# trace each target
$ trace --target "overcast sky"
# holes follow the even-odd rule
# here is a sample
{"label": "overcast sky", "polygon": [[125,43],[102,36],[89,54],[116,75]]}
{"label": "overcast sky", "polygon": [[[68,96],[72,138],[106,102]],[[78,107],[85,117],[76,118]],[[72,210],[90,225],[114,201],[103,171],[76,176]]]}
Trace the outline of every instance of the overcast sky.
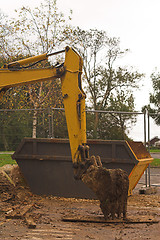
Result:
{"label": "overcast sky", "polygon": [[[129,48],[130,52],[120,61],[125,65],[133,66],[138,71],[147,74],[143,82],[144,86],[142,89],[135,94],[136,98],[136,109],[141,110],[142,105],[148,104],[149,93],[151,90],[151,82],[149,78],[151,73],[153,72],[156,66],[160,71],[160,0],[100,0],[96,1],[90,0],[83,0],[79,1],[73,0],[57,0],[60,10],[67,14],[71,8],[73,11],[73,17],[72,24],[85,29],[96,28],[99,30],[105,30],[109,36],[112,36],[120,38],[122,48]],[[19,8],[23,5],[33,7],[38,6],[41,1],[39,0],[8,0],[2,1],[0,6],[1,10],[10,16],[13,16],[14,10]]]}

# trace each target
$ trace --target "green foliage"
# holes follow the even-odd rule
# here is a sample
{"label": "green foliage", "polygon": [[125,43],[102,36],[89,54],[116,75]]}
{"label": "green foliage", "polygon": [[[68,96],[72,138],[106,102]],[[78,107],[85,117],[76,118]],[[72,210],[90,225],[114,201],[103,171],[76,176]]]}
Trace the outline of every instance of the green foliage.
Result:
{"label": "green foliage", "polygon": [[65,112],[61,111],[53,111],[54,121],[54,137],[59,138],[68,138],[68,133],[66,121],[65,114]]}
{"label": "green foliage", "polygon": [[[1,13],[0,17],[2,21],[0,27],[0,34],[2,34],[2,43],[0,51],[1,61],[1,67],[6,62],[10,62],[34,55],[38,55],[42,53],[53,51],[58,49],[60,44],[63,49],[63,43],[62,34],[66,26],[71,19],[71,17],[66,18],[62,12],[57,8],[57,0],[44,0],[39,6],[34,9],[27,7],[23,7],[19,10],[16,11],[17,15],[16,19],[8,19],[6,16],[6,21],[2,20],[4,16]],[[1,108],[13,109],[14,108],[18,109],[27,108],[34,108],[35,110],[33,116],[33,137],[38,136],[37,129],[37,114],[38,108],[58,107],[62,107],[62,101],[61,88],[59,78],[58,80],[37,83],[26,86],[14,88],[9,89],[0,105]],[[60,58],[52,60],[49,64],[49,62],[44,62],[36,65],[37,68],[41,68],[48,67],[55,64]]]}
{"label": "green foliage", "polygon": [[[123,125],[121,126],[118,119],[120,116],[119,114],[107,113],[87,113],[87,137],[93,139],[91,138],[96,139],[96,138],[106,140],[129,140],[126,134],[125,135],[126,128],[127,127]],[[96,129],[95,128],[95,118],[97,122]]]}
{"label": "green foliage", "polygon": [[12,154],[0,154],[0,167],[4,166],[2,165],[11,164],[16,164],[16,161],[12,160],[11,155]]}
{"label": "green foliage", "polygon": [[25,137],[26,136],[31,136],[32,130],[29,126],[30,124],[32,127],[32,118],[28,118],[28,114],[25,111],[21,112],[17,111],[19,112],[0,112],[0,123],[1,127],[0,130],[0,149],[3,150],[7,151],[10,150],[15,150],[19,143],[20,143],[21,139]]}
{"label": "green foliage", "polygon": [[[21,109],[23,110],[5,111],[0,111],[0,147],[1,151],[11,151],[16,150],[16,149],[21,141],[24,137],[32,137],[32,122],[34,111],[35,110],[25,110]],[[41,110],[37,109],[37,137],[40,138],[56,137],[57,138],[67,138],[68,136],[66,123],[65,116],[64,112],[60,111],[53,110],[49,108],[48,108]]]}
{"label": "green foliage", "polygon": [[4,17],[2,12],[0,16],[3,21],[2,22],[0,28],[0,33],[2,32],[4,44],[2,46],[4,47],[0,50],[6,55],[10,56],[21,55],[19,54],[26,55],[36,55],[57,49],[59,45],[63,44],[63,35],[64,29],[68,26],[71,16],[65,17],[63,13],[58,9],[56,0],[44,0],[38,4],[38,6],[33,9],[29,7],[25,6],[20,9],[21,10],[16,10],[17,14],[16,19],[7,19],[3,20]]}
{"label": "green foliage", "polygon": [[160,113],[159,115],[160,111],[160,74],[159,72],[155,72],[151,74],[151,77],[153,89],[153,93],[150,94],[150,104],[148,106],[144,106],[148,109],[149,113],[153,113],[153,115],[151,115],[155,121],[156,124],[159,125],[160,125]]}
{"label": "green foliage", "polygon": [[127,68],[118,67],[116,63],[117,60],[125,55],[128,51],[128,49],[121,50],[120,45],[119,39],[113,37],[108,37],[105,31],[100,31],[96,29],[91,29],[86,31],[76,28],[71,31],[66,31],[66,38],[70,37],[72,41],[73,46],[79,51],[83,59],[84,67],[84,75],[83,77],[87,83],[87,92],[89,93],[90,101],[94,109],[103,109],[108,107],[108,100],[112,93],[116,97],[118,92],[125,91],[126,96],[131,94],[134,88],[138,88],[139,81],[142,79],[143,75],[131,69]]}
{"label": "green foliage", "polygon": [[152,168],[153,167],[160,167],[160,159],[154,159],[152,163],[150,164]]}
{"label": "green foliage", "polygon": [[150,150],[150,152],[154,153],[155,152],[160,152],[160,149],[159,149],[152,147]]}
{"label": "green foliage", "polygon": [[[119,67],[117,64],[117,60],[125,55],[128,51],[128,49],[121,50],[120,46],[120,42],[118,38],[108,36],[105,31],[100,31],[96,29],[92,29],[85,31],[78,27],[71,30],[69,29],[65,32],[66,38],[70,37],[73,45],[77,50],[83,58],[84,67],[84,73],[83,78],[86,83],[85,87],[87,94],[87,104],[89,109],[99,110],[114,111],[134,111],[134,105],[133,90],[138,88],[139,82],[143,77],[144,75],[130,68],[124,67]],[[108,118],[104,115],[100,117],[95,114],[93,117],[93,125],[90,120],[87,125],[91,129],[90,123],[92,126],[92,130],[87,132],[89,132],[88,135],[94,138],[100,137],[107,138],[111,138],[122,139],[126,138],[126,127],[128,124],[128,120],[132,125],[135,121],[135,116],[128,115],[124,115],[109,117],[109,126],[112,126],[112,129],[104,126],[103,122],[107,124]],[[106,127],[107,131],[104,131]],[[108,133],[109,130],[111,134]]]}

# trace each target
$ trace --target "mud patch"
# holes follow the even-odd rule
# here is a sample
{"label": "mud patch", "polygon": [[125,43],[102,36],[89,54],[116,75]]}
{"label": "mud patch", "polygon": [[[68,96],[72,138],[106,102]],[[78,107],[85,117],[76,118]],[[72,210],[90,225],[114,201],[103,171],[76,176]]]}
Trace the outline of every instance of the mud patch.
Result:
{"label": "mud patch", "polygon": [[15,219],[19,218],[23,219],[25,215],[34,205],[34,204],[32,199],[33,195],[30,191],[29,187],[27,186],[23,177],[17,165],[13,166],[8,166],[0,168],[0,213],[6,217],[4,218],[11,219]]}
{"label": "mud patch", "polygon": [[25,199],[28,199],[28,196],[32,195],[32,194],[23,177],[18,166],[16,165],[14,165],[11,167],[6,166],[6,168],[2,167],[1,169],[0,167],[0,201],[5,202],[5,201],[9,201],[14,203],[16,201],[18,202],[25,201]]}

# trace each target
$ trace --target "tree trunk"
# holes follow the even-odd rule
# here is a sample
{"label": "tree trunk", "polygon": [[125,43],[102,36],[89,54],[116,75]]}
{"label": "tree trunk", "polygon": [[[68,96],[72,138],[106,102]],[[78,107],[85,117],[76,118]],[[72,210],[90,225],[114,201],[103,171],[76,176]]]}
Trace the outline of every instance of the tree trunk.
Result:
{"label": "tree trunk", "polygon": [[5,133],[3,131],[2,135],[2,139],[4,147],[4,150],[7,151],[9,150],[8,142],[7,141]]}
{"label": "tree trunk", "polygon": [[95,112],[95,115],[94,119],[95,119],[94,123],[94,127],[93,138],[96,139],[97,139],[97,132],[99,117],[98,116],[98,112]]}
{"label": "tree trunk", "polygon": [[37,111],[35,108],[33,115],[33,127],[32,134],[32,138],[36,138],[37,132]]}
{"label": "tree trunk", "polygon": [[120,113],[120,124],[122,135],[123,141],[125,138],[125,133],[124,120],[123,122],[122,118]]}

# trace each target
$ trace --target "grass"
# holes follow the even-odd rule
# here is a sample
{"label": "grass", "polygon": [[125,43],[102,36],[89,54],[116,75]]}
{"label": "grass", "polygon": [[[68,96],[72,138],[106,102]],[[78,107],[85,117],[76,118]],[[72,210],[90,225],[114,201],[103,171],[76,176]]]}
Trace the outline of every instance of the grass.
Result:
{"label": "grass", "polygon": [[11,164],[16,164],[16,162],[17,161],[13,160],[12,161],[11,154],[0,154],[0,167],[4,166],[2,165]]}
{"label": "grass", "polygon": [[153,152],[155,153],[160,152],[160,149],[150,149],[150,152],[154,153]]}
{"label": "grass", "polygon": [[152,167],[160,167],[160,159],[154,159],[152,163],[149,165]]}

